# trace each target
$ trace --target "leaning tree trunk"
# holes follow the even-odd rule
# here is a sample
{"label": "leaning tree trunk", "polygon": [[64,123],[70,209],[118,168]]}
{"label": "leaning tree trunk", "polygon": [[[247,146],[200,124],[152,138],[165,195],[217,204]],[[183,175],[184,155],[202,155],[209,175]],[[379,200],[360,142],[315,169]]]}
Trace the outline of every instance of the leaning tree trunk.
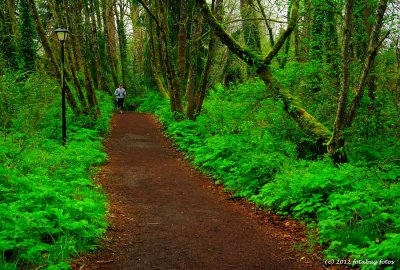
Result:
{"label": "leaning tree trunk", "polygon": [[291,15],[287,29],[282,33],[276,41],[275,44],[265,58],[263,58],[255,53],[244,48],[229,35],[213,15],[205,0],[197,0],[201,7],[203,15],[222,42],[234,53],[245,62],[256,69],[257,73],[264,82],[267,87],[267,89],[272,95],[274,99],[283,101],[284,107],[285,110],[303,131],[321,147],[331,138],[331,132],[322,124],[299,105],[294,96],[282,88],[272,75],[272,71],[270,65],[272,60],[277,54],[290,34],[294,29],[298,15],[299,4],[299,0],[293,1]]}

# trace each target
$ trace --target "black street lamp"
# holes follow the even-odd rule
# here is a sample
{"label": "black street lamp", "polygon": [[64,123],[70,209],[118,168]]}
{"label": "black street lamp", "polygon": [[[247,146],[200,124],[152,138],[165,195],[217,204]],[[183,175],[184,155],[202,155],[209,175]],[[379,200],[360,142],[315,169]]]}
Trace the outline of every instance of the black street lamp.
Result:
{"label": "black street lamp", "polygon": [[68,30],[63,28],[57,28],[55,31],[60,42],[61,46],[61,60],[62,64],[61,79],[62,102],[62,135],[63,145],[65,145],[66,141],[66,110],[65,95],[64,74],[64,43],[67,38],[68,34]]}

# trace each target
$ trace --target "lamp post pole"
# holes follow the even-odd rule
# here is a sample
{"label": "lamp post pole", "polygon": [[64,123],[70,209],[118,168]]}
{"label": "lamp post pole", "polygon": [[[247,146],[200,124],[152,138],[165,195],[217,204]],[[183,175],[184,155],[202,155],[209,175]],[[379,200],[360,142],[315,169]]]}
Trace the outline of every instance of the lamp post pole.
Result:
{"label": "lamp post pole", "polygon": [[68,30],[63,28],[59,28],[55,30],[55,31],[60,42],[61,46],[61,78],[62,108],[62,139],[63,145],[65,145],[67,136],[66,133],[67,126],[66,125],[66,112],[65,91],[65,77],[64,79],[65,73],[64,64],[65,60],[64,55],[64,44],[68,34]]}
{"label": "lamp post pole", "polygon": [[64,66],[64,41],[61,41],[61,53],[62,69],[61,73],[62,97],[62,137],[63,145],[65,145],[66,141],[66,107],[65,96],[64,73],[65,75]]}

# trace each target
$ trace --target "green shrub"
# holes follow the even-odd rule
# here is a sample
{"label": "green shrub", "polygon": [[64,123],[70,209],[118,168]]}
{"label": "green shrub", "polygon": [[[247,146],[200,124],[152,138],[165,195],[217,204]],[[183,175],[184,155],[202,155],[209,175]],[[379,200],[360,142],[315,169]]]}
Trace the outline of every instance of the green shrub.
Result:
{"label": "green shrub", "polygon": [[[28,80],[12,82],[18,78],[11,75],[1,77],[0,86],[4,87],[6,81],[15,91],[12,96],[14,107],[8,109],[17,117],[10,117],[4,114],[8,121],[1,131],[0,152],[0,269],[23,269],[41,267],[49,269],[69,269],[68,259],[86,250],[90,250],[96,247],[99,238],[105,231],[107,225],[105,217],[107,207],[105,195],[95,183],[93,166],[101,164],[107,160],[102,144],[102,136],[106,136],[109,131],[109,122],[113,108],[111,100],[105,96],[100,95],[101,116],[95,121],[86,116],[74,117],[70,111],[67,116],[68,127],[67,144],[63,146],[60,139],[60,125],[57,115],[60,107],[53,95],[46,96],[45,91],[53,92],[56,85],[46,77],[33,75]],[[6,97],[0,104],[4,106],[9,101]],[[30,101],[24,105],[24,100]]]}

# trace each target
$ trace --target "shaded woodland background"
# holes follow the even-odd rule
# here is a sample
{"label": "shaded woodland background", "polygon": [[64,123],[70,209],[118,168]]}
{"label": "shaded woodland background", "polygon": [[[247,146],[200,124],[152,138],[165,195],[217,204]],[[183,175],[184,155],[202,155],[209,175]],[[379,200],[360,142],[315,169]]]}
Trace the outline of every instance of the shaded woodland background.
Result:
{"label": "shaded woodland background", "polygon": [[[121,82],[128,91],[127,109],[154,112],[164,124],[165,130],[200,170],[212,175],[238,196],[248,198],[264,209],[302,220],[309,226],[309,240],[303,247],[312,250],[315,243],[324,246],[326,258],[345,258],[398,260],[400,240],[399,154],[400,82],[400,2],[396,0],[295,0],[285,1],[263,0],[183,0],[179,1],[77,0],[62,1],[22,0],[0,0],[0,132],[4,140],[0,142],[1,262],[4,269],[42,265],[68,268],[67,258],[94,247],[105,228],[106,200],[90,179],[94,172],[92,166],[106,161],[100,141],[109,133],[109,121],[113,109],[113,91]],[[60,45],[53,30],[62,26],[70,30],[66,44],[66,90],[68,106],[68,141],[65,153],[61,145],[60,122]]]}

